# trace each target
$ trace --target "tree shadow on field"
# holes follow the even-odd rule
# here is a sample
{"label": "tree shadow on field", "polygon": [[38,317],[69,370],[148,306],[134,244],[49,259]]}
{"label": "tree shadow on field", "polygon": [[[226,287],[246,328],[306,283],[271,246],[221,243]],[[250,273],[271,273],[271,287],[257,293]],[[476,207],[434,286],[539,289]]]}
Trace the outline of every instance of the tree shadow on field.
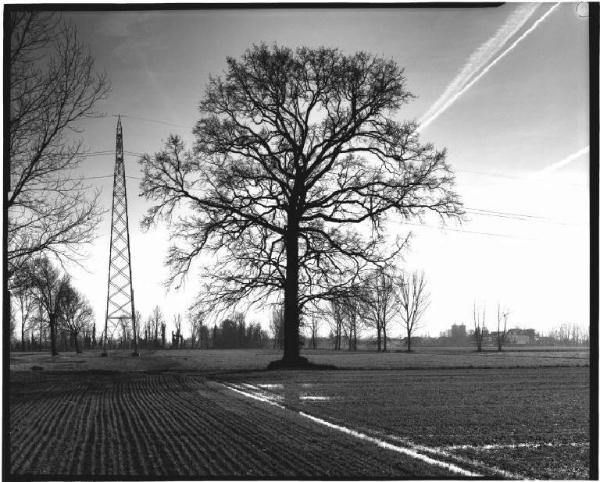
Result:
{"label": "tree shadow on field", "polygon": [[334,365],[328,364],[321,364],[310,362],[307,358],[303,357],[298,357],[298,360],[292,363],[290,361],[280,360],[276,360],[269,363],[266,370],[335,370],[338,368]]}

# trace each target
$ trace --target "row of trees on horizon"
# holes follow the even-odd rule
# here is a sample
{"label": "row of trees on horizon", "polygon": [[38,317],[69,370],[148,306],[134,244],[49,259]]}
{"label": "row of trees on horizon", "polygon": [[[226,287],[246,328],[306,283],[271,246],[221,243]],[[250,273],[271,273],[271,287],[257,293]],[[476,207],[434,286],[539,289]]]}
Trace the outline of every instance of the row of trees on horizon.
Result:
{"label": "row of trees on horizon", "polygon": [[[362,284],[356,284],[349,297],[332,299],[322,305],[322,310],[312,312],[302,320],[303,336],[300,341],[302,346],[313,349],[328,347],[334,350],[358,350],[360,340],[362,348],[371,347],[377,351],[388,351],[390,326],[399,326],[404,334],[400,339],[410,352],[417,330],[423,327],[422,316],[430,301],[423,272],[415,272],[409,276],[391,269],[374,271]],[[69,277],[60,273],[47,257],[42,257],[25,264],[13,281],[13,300],[14,312],[11,317],[11,337],[13,347],[24,351],[49,346],[52,353],[72,348],[78,352],[102,346],[103,327],[97,332],[91,308],[86,298],[73,287]],[[284,312],[281,306],[273,310],[268,333],[257,322],[247,325],[243,313],[235,312],[219,322],[207,323],[206,312],[199,309],[196,303],[187,314],[188,329],[182,328],[182,315],[175,315],[173,321],[174,328],[169,335],[166,329],[166,319],[158,305],[144,321],[140,312],[136,312],[138,348],[147,349],[170,348],[283,348]],[[486,325],[486,308],[473,304],[473,330],[467,331],[466,325],[453,325],[451,330],[437,338],[418,337],[419,345],[455,346],[474,344],[478,352],[493,344],[500,351],[508,341],[510,311],[505,307],[497,306],[495,331],[490,331]],[[578,325],[564,323],[545,335],[532,338],[527,342],[548,345],[584,345],[589,343],[589,333]],[[107,334],[106,349],[133,348],[133,324],[131,319],[121,319],[115,331]],[[329,329],[329,336],[325,339],[319,336],[324,327]]]}

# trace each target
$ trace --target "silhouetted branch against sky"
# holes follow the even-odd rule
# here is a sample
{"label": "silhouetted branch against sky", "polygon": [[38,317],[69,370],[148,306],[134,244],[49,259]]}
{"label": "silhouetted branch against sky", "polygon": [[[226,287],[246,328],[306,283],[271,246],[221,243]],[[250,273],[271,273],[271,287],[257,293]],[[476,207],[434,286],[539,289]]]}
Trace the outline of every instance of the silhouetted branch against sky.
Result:
{"label": "silhouetted branch against sky", "polygon": [[[300,304],[326,296],[325,286],[341,293],[357,281],[354,273],[365,270],[373,259],[392,252],[396,237],[400,245],[411,231],[410,245],[403,249],[399,269],[426,272],[432,303],[423,316],[425,331],[435,335],[454,323],[471,323],[473,298],[493,304],[499,299],[511,307],[511,324],[543,330],[567,320],[585,323],[589,304],[587,164],[588,144],[587,19],[578,15],[576,4],[546,5],[506,4],[496,8],[444,9],[439,8],[216,10],[125,12],[65,12],[62,17],[77,28],[79,41],[89,47],[96,72],[106,72],[112,83],[111,96],[101,99],[93,110],[109,114],[100,118],[83,118],[76,126],[82,135],[66,135],[69,154],[79,145],[78,165],[64,172],[98,190],[97,206],[110,207],[116,115],[122,115],[136,306],[146,318],[159,298],[168,324],[205,290],[198,276],[203,270],[219,278],[207,288],[230,287],[223,292],[230,302],[244,293],[255,299],[273,298],[285,288],[287,216],[296,186],[306,188],[306,198],[297,197],[299,282]],[[330,95],[322,108],[326,91],[314,96],[316,70],[294,60],[297,47],[335,49],[357,67],[361,61],[378,64],[380,78],[348,77],[346,92],[357,92],[355,117],[349,97]],[[110,218],[99,223],[98,238],[89,243],[83,268],[70,267],[74,282],[88,297],[98,320],[104,316]],[[243,55],[251,45],[278,45],[288,71],[278,68],[279,61],[259,72],[260,63],[246,64]],[[450,193],[459,194],[468,212],[462,223],[442,222],[435,212],[436,200],[451,200]],[[136,162],[142,152],[154,163],[156,152],[166,161],[156,173],[166,191],[150,177],[143,189],[157,198],[138,197],[143,165]],[[169,215],[179,237],[171,241],[167,222],[146,231],[138,227],[154,206],[156,218]],[[293,104],[294,93],[274,89],[290,70],[294,74],[287,85],[308,94]],[[266,324],[272,307],[257,302],[247,315]],[[164,280],[190,270],[180,289],[165,291]],[[382,87],[387,88],[386,109],[367,101]],[[415,125],[443,107],[443,111],[416,136]],[[426,189],[405,189],[426,172],[430,180]],[[239,107],[258,93],[270,103]],[[407,194],[394,205],[388,200],[397,187]],[[275,76],[275,82],[261,86],[262,74]],[[88,203],[94,198],[93,188],[82,192]],[[179,137],[176,157],[170,135]],[[386,248],[375,249],[385,233]],[[229,81],[243,88],[227,91]],[[355,128],[351,142],[342,136]],[[430,191],[422,205],[414,201]],[[400,335],[398,325],[389,336]],[[294,54],[287,61],[285,48]],[[176,276],[172,288],[183,280]]]}
{"label": "silhouetted branch against sky", "polygon": [[83,183],[74,173],[81,163],[81,140],[72,141],[72,133],[78,131],[78,121],[96,115],[95,106],[108,94],[109,84],[105,75],[96,73],[93,58],[79,38],[77,30],[73,24],[60,19],[58,14],[38,12],[9,12],[7,16],[7,26],[10,43],[8,63],[9,77],[10,113],[7,127],[8,139],[9,190],[6,204],[8,211],[8,254],[9,276],[33,256],[43,253],[56,255],[60,259],[78,259],[81,246],[92,242],[102,209],[99,202],[99,193]]}
{"label": "silhouetted branch against sky", "polygon": [[[384,219],[391,211],[408,220],[430,211],[442,216],[459,217],[463,214],[460,199],[453,189],[454,177],[446,161],[446,152],[419,142],[414,123],[396,121],[402,107],[413,96],[406,90],[403,71],[396,62],[361,52],[349,56],[330,48],[291,48],[262,44],[249,48],[240,59],[228,58],[224,75],[212,77],[200,105],[201,119],[196,123],[194,153],[184,152],[180,139],[171,136],[164,151],[141,160],[144,170],[143,195],[159,204],[151,208],[145,222],[151,224],[159,217],[171,220],[179,203],[192,209],[193,222],[185,214],[172,230],[175,238],[186,242],[169,253],[174,278],[186,274],[190,259],[204,250],[228,252],[227,276],[216,286],[229,292],[235,285],[243,298],[254,290],[270,292],[276,283],[284,290],[286,300],[294,296],[293,309],[298,314],[307,298],[316,299],[315,286],[320,286],[320,295],[326,296],[329,287],[324,278],[333,278],[332,288],[350,276],[356,276],[365,265],[384,262],[389,255],[381,250],[384,239]],[[235,293],[217,293],[218,298],[228,300]],[[370,229],[363,235],[356,227],[368,225]]]}

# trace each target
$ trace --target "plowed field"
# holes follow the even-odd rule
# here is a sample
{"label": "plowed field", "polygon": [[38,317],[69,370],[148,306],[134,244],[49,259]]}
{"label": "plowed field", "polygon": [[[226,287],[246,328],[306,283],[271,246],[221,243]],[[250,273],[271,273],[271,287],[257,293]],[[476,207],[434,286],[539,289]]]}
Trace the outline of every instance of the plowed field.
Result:
{"label": "plowed field", "polygon": [[447,476],[448,472],[407,458],[394,457],[372,445],[318,426],[292,413],[279,414],[268,406],[257,405],[232,395],[220,385],[207,383],[201,378],[172,374],[158,375],[71,374],[55,373],[51,375],[18,374],[12,383],[10,407],[11,475],[48,475],[181,477],[327,478],[378,477],[403,478],[425,473],[437,477]]}
{"label": "plowed field", "polygon": [[[589,369],[585,367],[416,369],[405,370],[257,371],[189,370],[171,361],[160,370],[160,363],[148,356],[135,360],[138,371],[82,370],[60,371],[57,358],[53,369],[11,371],[9,383],[9,461],[7,475],[26,479],[72,477],[87,479],[98,477],[179,478],[273,478],[304,479],[443,478],[477,476],[496,478],[585,478],[589,476]],[[142,371],[146,359],[150,371]]]}
{"label": "plowed field", "polygon": [[264,372],[234,377],[228,375],[226,383],[239,390],[262,397],[296,411],[304,411],[330,422],[375,436],[382,440],[417,448],[421,452],[455,462],[461,466],[495,478],[583,479],[589,477],[589,375],[586,369],[571,367],[533,369],[374,371],[272,373]]}

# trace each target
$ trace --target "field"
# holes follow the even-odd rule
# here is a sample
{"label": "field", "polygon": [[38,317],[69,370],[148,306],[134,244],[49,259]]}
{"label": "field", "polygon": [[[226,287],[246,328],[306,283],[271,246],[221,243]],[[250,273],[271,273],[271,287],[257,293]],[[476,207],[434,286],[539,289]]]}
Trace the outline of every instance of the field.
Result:
{"label": "field", "polygon": [[93,353],[62,355],[55,359],[43,354],[12,354],[9,393],[10,475],[28,478],[71,476],[91,477],[246,478],[449,478],[458,477],[579,479],[589,477],[589,352],[575,350],[494,352],[479,354],[465,350],[421,350],[417,353],[361,353],[305,352],[313,362],[333,363],[342,369],[319,371],[266,371],[266,365],[281,354],[268,350],[162,351],[143,353],[139,360],[117,352],[104,359]]}

